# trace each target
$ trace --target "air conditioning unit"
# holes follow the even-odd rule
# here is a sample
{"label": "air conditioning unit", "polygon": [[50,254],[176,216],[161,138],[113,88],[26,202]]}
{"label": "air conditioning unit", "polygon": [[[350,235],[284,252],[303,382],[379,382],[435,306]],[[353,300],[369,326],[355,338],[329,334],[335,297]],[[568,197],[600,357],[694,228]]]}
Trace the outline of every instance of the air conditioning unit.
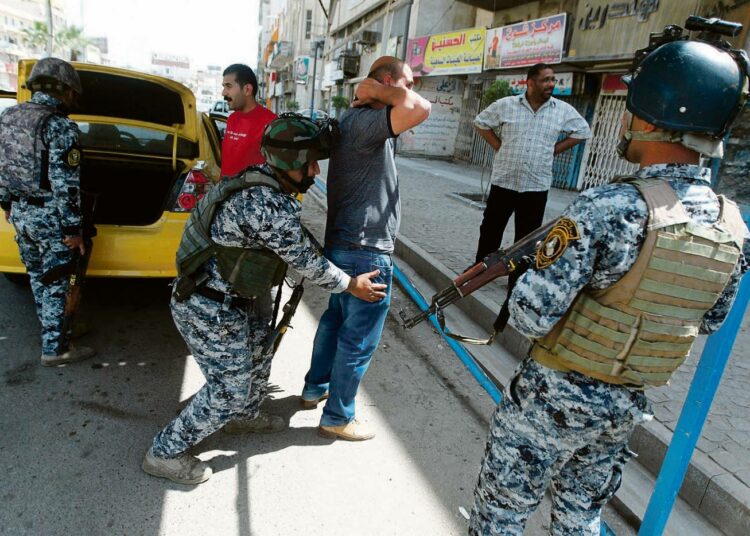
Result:
{"label": "air conditioning unit", "polygon": [[359,38],[358,43],[365,45],[373,45],[377,44],[380,40],[380,33],[373,31],[362,31],[360,39]]}
{"label": "air conditioning unit", "polygon": [[337,59],[338,69],[342,71],[345,77],[350,78],[355,77],[359,75],[360,57],[354,50],[345,50]]}

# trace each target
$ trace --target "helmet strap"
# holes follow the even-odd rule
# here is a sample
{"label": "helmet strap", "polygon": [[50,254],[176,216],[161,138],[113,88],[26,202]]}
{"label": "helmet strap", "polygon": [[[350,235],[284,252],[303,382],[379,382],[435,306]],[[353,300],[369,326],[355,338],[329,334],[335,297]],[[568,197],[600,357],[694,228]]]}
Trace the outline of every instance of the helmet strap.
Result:
{"label": "helmet strap", "polygon": [[293,193],[306,193],[315,181],[315,176],[307,175],[307,169],[305,169],[305,173],[300,181],[296,181],[290,177],[287,171],[279,168],[273,167],[273,169],[277,177],[281,179],[282,185]]}

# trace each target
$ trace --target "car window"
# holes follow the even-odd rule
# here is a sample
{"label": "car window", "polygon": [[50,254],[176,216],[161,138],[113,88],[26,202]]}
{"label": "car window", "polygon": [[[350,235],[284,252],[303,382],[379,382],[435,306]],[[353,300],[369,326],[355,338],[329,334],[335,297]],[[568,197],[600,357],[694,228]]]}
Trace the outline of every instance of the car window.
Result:
{"label": "car window", "polygon": [[[172,156],[173,140],[173,135],[162,131],[131,125],[78,122],[81,133],[79,142],[83,148],[113,150],[167,156]],[[177,156],[181,158],[194,158],[197,154],[197,144],[178,136],[177,149]]]}
{"label": "car window", "polygon": [[226,117],[214,115],[209,115],[209,121],[215,130],[220,142],[223,142],[224,135],[226,130]]}
{"label": "car window", "polygon": [[226,127],[226,119],[223,117],[219,117],[212,115],[204,115],[203,118],[208,134],[209,139],[214,155],[214,157],[218,165],[221,165],[221,145]]}

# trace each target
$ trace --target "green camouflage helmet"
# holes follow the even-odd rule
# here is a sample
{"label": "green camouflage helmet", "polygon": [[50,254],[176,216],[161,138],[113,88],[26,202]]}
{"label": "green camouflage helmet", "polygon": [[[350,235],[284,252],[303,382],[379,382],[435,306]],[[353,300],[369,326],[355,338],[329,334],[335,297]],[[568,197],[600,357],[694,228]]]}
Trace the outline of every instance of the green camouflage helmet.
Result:
{"label": "green camouflage helmet", "polygon": [[285,171],[303,168],[311,162],[329,158],[333,127],[328,124],[319,126],[309,119],[297,114],[288,113],[282,115],[270,123],[265,129],[261,143],[261,152],[269,165]]}
{"label": "green camouflage helmet", "polygon": [[61,90],[65,88],[70,88],[80,95],[82,92],[82,85],[78,74],[73,66],[69,63],[59,58],[50,57],[44,58],[36,62],[26,83],[26,87],[32,91],[36,91],[48,89],[54,89]]}

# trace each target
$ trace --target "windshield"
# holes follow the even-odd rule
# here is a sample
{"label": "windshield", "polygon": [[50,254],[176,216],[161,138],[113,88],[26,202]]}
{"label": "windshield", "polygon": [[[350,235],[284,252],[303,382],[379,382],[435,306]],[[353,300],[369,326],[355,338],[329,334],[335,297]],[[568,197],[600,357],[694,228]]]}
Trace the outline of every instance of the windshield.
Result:
{"label": "windshield", "polygon": [[[98,123],[78,122],[81,131],[80,144],[84,148],[123,151],[172,157],[173,135],[159,130],[130,125],[119,125],[108,123]],[[177,156],[181,158],[194,158],[197,154],[197,145],[183,138],[178,137]]]}

